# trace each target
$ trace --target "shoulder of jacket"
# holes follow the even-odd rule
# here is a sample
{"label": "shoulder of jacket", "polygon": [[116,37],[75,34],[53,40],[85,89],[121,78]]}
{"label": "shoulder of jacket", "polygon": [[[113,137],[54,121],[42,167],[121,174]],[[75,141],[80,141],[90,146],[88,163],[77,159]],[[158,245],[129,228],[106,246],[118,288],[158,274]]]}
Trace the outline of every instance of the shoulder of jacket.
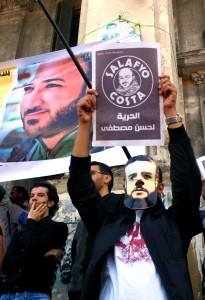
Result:
{"label": "shoulder of jacket", "polygon": [[36,142],[35,139],[27,137],[25,137],[20,143],[13,147],[13,148],[8,159],[6,160],[9,162],[13,162],[22,160],[22,158],[26,157],[26,156],[29,152],[33,146]]}

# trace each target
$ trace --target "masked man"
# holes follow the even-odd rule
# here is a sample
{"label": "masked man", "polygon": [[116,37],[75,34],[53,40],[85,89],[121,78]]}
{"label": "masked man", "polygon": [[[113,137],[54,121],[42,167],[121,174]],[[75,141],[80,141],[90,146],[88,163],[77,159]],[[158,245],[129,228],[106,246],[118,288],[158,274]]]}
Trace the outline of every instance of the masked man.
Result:
{"label": "masked man", "polygon": [[68,182],[68,189],[73,203],[78,210],[90,237],[90,243],[87,247],[87,254],[84,266],[85,274],[80,299],[117,300],[121,299],[166,300],[174,300],[179,299],[190,300],[194,299],[187,263],[187,252],[192,237],[202,230],[198,212],[201,192],[201,176],[193,152],[192,146],[182,123],[182,118],[176,112],[176,98],[177,92],[175,87],[171,82],[168,75],[160,76],[159,94],[163,96],[164,113],[168,127],[169,141],[169,148],[171,163],[171,176],[173,196],[172,205],[169,209],[165,209],[160,196],[163,186],[159,167],[153,159],[147,156],[137,156],[130,159],[125,166],[125,195],[113,206],[105,205],[90,175],[89,135],[92,119],[92,114],[96,107],[94,96],[98,93],[94,90],[88,90],[87,95],[78,102],[77,107],[79,126],[72,154],[70,168],[70,176]]}

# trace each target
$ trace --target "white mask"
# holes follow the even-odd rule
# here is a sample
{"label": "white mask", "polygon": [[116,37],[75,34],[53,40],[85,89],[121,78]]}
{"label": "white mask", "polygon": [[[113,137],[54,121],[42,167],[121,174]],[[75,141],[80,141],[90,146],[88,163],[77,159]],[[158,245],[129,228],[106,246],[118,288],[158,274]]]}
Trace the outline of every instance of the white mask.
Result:
{"label": "white mask", "polygon": [[139,161],[138,159],[133,162],[129,163],[125,168],[125,176],[126,174],[125,182],[126,194],[125,198],[124,203],[127,207],[134,209],[144,209],[149,208],[155,205],[157,201],[157,188],[158,184],[157,167],[156,163],[153,161],[141,160],[147,156],[139,156]]}

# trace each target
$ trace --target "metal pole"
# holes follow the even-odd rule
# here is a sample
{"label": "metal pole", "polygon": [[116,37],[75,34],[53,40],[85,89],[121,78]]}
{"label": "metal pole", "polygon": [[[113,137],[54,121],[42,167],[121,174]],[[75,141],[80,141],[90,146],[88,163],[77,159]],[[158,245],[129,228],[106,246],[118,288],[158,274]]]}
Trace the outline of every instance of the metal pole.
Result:
{"label": "metal pole", "polygon": [[131,157],[131,156],[126,146],[122,146],[122,148],[124,152],[128,159],[132,158]]}
{"label": "metal pole", "polygon": [[[47,9],[41,0],[36,0],[40,5],[45,14],[49,20],[55,31],[61,40],[66,49],[76,66],[83,78],[89,88],[92,88],[92,85],[85,73],[80,64],[76,58],[75,55],[72,50],[67,43],[67,42],[56,24],[52,18],[51,17]],[[130,159],[131,157],[131,156],[128,150],[125,146],[122,146],[122,148],[127,158]]]}
{"label": "metal pole", "polygon": [[47,9],[41,0],[37,0],[37,1],[40,5],[42,9],[52,25],[57,34],[61,40],[62,42],[69,54],[76,66],[86,83],[89,88],[92,88],[92,85],[89,80],[85,73],[80,64],[76,58],[75,55],[72,50],[67,43],[67,42],[56,24],[52,18],[51,17]]}

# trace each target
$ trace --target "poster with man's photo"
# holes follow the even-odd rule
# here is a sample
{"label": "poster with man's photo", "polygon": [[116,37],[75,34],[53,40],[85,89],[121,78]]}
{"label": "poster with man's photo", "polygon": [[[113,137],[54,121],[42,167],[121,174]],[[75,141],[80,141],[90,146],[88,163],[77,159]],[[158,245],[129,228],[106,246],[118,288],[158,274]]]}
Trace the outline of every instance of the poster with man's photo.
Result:
{"label": "poster with man's photo", "polygon": [[[71,153],[77,131],[78,122],[76,108],[76,104],[79,99],[85,95],[87,85],[67,51],[61,50],[4,62],[0,63],[0,182],[28,178],[45,176],[67,172],[69,165]],[[122,149],[118,146],[113,148],[101,146],[99,147],[92,147],[91,151],[92,159],[105,162],[109,165],[117,165],[124,164],[127,158]],[[88,79],[92,82],[92,53],[91,49],[98,44],[109,44],[111,40],[106,40],[73,47],[72,50]],[[116,159],[109,159],[114,156]],[[132,150],[128,149],[132,155]],[[135,149],[135,154],[139,151]]]}
{"label": "poster with man's photo", "polygon": [[139,30],[139,26],[131,22],[124,22],[117,20],[101,25],[103,24],[99,24],[98,35],[98,40],[107,40],[117,38],[121,38],[129,36],[135,38],[136,43],[141,41],[141,35]]}
{"label": "poster with man's photo", "polygon": [[160,56],[158,43],[120,43],[120,45],[110,44],[109,47],[99,46],[95,47],[92,54],[93,60],[92,66],[93,82],[93,87],[95,87],[99,95],[97,98],[97,108],[94,117],[94,122],[93,129],[94,133],[93,140],[93,146],[99,146],[103,145],[110,146],[131,146],[142,145],[146,146],[161,145],[164,143],[163,129],[163,103],[158,91],[160,68]]}

